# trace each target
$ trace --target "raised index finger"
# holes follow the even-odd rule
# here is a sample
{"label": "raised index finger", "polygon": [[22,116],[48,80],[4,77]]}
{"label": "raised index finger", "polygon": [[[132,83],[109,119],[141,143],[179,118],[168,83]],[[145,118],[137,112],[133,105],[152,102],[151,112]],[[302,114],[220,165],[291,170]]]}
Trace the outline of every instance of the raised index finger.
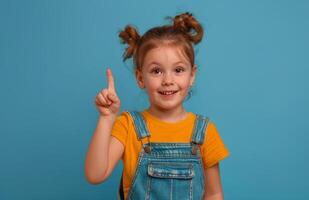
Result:
{"label": "raised index finger", "polygon": [[115,92],[114,81],[111,69],[108,68],[107,71],[108,85],[108,90]]}

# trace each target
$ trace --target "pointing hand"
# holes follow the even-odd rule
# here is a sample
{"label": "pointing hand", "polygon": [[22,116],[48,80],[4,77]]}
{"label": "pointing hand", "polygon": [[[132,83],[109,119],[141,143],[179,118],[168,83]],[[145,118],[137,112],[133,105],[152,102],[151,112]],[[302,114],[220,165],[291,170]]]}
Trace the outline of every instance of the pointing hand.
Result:
{"label": "pointing hand", "polygon": [[115,90],[114,81],[114,80],[111,69],[107,69],[106,72],[107,73],[108,87],[100,91],[97,95],[95,101],[96,106],[98,110],[102,116],[112,116],[112,115],[116,116],[120,108],[120,100],[117,95]]}

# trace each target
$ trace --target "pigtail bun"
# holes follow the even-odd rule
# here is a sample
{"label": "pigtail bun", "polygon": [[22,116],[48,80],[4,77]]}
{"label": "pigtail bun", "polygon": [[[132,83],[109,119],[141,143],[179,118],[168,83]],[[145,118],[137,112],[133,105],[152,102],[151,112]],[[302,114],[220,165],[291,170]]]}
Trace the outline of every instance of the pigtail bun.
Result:
{"label": "pigtail bun", "polygon": [[[193,17],[191,13],[187,12],[185,13],[183,13],[174,17],[173,22],[173,26],[175,30],[178,30],[182,32],[186,35],[189,40],[195,44],[199,43],[202,40],[203,36],[203,29],[200,23]],[[196,33],[197,34],[193,34],[192,31],[195,31]]]}
{"label": "pigtail bun", "polygon": [[133,56],[137,48],[139,40],[140,40],[140,36],[137,31],[133,26],[129,25],[127,25],[123,31],[120,31],[119,36],[121,40],[122,45],[123,44],[127,43],[128,45],[128,46],[125,51],[123,55],[123,61],[124,61],[129,58]]}

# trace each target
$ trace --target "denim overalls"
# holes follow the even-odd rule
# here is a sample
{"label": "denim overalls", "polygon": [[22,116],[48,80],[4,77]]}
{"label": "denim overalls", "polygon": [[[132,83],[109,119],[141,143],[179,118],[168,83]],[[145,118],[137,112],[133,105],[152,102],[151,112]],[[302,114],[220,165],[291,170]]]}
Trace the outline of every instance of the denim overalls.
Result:
{"label": "denim overalls", "polygon": [[[133,120],[133,122],[138,139],[141,140],[146,137],[148,142],[144,144],[142,141],[142,146],[137,163],[137,167],[127,196],[127,200],[202,200],[204,193],[204,175],[202,159],[199,147],[197,146],[204,142],[205,132],[209,119],[199,115],[196,116],[194,128],[191,138],[191,143],[154,143],[149,141],[150,135],[147,126],[143,117],[138,111],[128,111]],[[122,200],[124,199],[122,180],[121,176],[118,198]]]}

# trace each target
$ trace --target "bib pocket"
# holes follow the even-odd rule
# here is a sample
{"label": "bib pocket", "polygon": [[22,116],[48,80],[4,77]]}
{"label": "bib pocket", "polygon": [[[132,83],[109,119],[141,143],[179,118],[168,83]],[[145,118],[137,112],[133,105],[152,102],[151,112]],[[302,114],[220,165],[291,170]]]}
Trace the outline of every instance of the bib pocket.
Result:
{"label": "bib pocket", "polygon": [[191,163],[150,163],[148,166],[148,175],[152,177],[159,178],[166,178],[185,179],[191,179],[194,177],[194,173],[193,166]]}
{"label": "bib pocket", "polygon": [[195,175],[194,169],[192,163],[162,162],[150,162],[148,165],[147,172],[148,176],[147,181],[147,194],[150,199],[192,199],[193,193],[192,195],[193,179]]}

